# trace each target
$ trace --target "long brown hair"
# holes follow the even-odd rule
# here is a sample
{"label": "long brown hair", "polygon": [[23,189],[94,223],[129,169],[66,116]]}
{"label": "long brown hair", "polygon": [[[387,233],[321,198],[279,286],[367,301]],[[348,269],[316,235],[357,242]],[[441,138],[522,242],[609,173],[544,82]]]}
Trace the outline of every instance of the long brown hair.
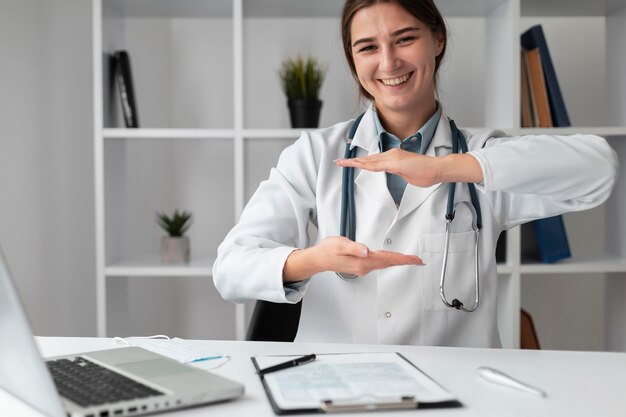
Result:
{"label": "long brown hair", "polygon": [[444,41],[444,43],[441,53],[435,58],[435,87],[437,84],[437,73],[445,53],[447,42],[447,29],[442,15],[432,0],[346,0],[342,13],[341,24],[341,31],[343,43],[344,53],[352,74],[359,86],[360,93],[368,99],[372,99],[372,97],[361,85],[358,79],[352,54],[351,24],[355,14],[360,10],[378,3],[384,3],[395,2],[405,10],[427,26],[429,27],[433,34],[440,35]]}

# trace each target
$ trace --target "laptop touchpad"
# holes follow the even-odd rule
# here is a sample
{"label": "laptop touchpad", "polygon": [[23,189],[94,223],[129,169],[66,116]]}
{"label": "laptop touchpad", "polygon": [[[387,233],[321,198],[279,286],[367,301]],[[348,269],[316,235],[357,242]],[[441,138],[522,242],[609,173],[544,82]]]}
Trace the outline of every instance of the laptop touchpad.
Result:
{"label": "laptop touchpad", "polygon": [[141,377],[148,378],[153,378],[195,371],[193,368],[180,364],[161,359],[154,359],[152,360],[141,361],[128,363],[121,365],[116,365],[120,368]]}

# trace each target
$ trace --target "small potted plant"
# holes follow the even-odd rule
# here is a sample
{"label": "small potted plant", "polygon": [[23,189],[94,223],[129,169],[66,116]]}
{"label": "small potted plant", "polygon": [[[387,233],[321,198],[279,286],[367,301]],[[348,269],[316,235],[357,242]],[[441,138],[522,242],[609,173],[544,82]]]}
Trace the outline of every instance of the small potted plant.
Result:
{"label": "small potted plant", "polygon": [[316,128],[319,124],[319,119],[322,102],[319,98],[319,92],[325,76],[326,70],[318,63],[316,59],[310,57],[304,61],[299,55],[296,59],[287,59],[283,61],[279,74],[283,91],[287,97],[290,114],[291,124],[293,128]]}
{"label": "small potted plant", "polygon": [[162,213],[157,213],[156,218],[157,224],[168,234],[162,238],[161,245],[161,258],[164,263],[178,263],[189,262],[190,258],[190,241],[188,237],[184,235],[192,223],[192,214],[186,211],[175,210],[172,216]]}

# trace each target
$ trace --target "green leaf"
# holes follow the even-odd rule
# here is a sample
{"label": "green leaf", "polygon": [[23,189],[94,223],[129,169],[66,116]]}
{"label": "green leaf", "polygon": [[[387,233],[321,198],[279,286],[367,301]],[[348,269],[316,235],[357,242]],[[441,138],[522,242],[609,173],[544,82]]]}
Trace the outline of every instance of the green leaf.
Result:
{"label": "green leaf", "polygon": [[156,212],[156,222],[170,237],[182,237],[191,225],[193,216],[190,212],[175,210],[172,216],[166,215],[168,214]]}
{"label": "green leaf", "polygon": [[299,56],[293,59],[285,59],[282,63],[279,71],[279,75],[283,91],[289,100],[300,99],[319,99],[319,93],[327,70],[319,64],[315,58],[310,57],[304,60]]}

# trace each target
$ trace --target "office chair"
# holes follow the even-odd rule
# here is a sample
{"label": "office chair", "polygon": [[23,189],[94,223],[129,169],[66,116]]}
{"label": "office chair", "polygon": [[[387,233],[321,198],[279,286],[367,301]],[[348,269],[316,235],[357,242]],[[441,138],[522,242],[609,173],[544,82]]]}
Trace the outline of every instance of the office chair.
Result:
{"label": "office chair", "polygon": [[520,349],[541,349],[538,338],[535,328],[534,323],[531,316],[528,312],[521,308],[520,325]]}
{"label": "office chair", "polygon": [[296,304],[271,303],[267,301],[259,300],[256,303],[248,329],[246,337],[247,341],[266,341],[293,342],[297,332],[301,311],[302,300]]}

